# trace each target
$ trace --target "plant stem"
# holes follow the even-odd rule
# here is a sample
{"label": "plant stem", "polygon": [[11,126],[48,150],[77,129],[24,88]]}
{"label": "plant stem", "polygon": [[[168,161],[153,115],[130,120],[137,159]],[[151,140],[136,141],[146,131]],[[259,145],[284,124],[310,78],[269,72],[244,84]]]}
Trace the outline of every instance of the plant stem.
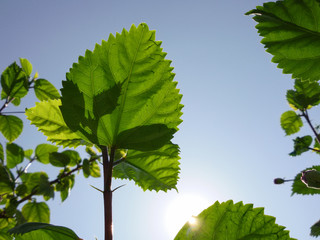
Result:
{"label": "plant stem", "polygon": [[302,112],[302,116],[305,118],[311,129],[315,135],[317,141],[320,145],[320,138],[318,134],[312,124],[309,117],[307,110],[306,110]]}
{"label": "plant stem", "polygon": [[104,198],[104,212],[105,236],[105,240],[112,240],[113,238],[113,233],[112,212],[112,191],[111,187],[112,179],[112,174],[113,164],[115,152],[115,148],[113,147],[111,148],[110,157],[110,159],[108,155],[108,148],[104,146],[101,146],[103,163],[104,181],[104,190],[103,194]]}

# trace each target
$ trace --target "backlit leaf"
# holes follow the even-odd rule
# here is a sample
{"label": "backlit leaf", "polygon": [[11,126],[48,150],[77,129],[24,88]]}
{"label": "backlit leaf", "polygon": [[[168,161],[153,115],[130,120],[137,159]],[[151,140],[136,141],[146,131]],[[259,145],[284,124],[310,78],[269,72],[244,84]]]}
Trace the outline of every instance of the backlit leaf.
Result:
{"label": "backlit leaf", "polygon": [[28,81],[25,73],[15,62],[5,69],[1,76],[1,84],[2,88],[1,99],[5,98],[10,97],[10,99],[15,98],[21,98],[25,96],[27,94],[28,90]]}
{"label": "backlit leaf", "polygon": [[69,156],[62,153],[55,152],[51,152],[53,153],[50,153],[49,158],[49,162],[50,160],[51,165],[58,167],[65,167],[69,164],[70,160]]}
{"label": "backlit leaf", "polygon": [[24,152],[22,148],[18,145],[14,143],[7,143],[6,147],[7,167],[9,168],[13,168],[18,164],[23,162],[24,156]]}
{"label": "backlit leaf", "polygon": [[[310,188],[305,185],[301,180],[301,178],[302,174],[300,173],[298,174],[297,174],[292,185],[292,195],[296,194],[309,195],[320,194],[320,190],[318,189]],[[318,171],[320,171],[320,166],[313,166],[310,168],[308,168],[303,171],[314,169]]]}
{"label": "backlit leaf", "polygon": [[46,203],[42,202],[27,202],[22,208],[22,214],[25,219],[29,222],[34,222],[49,223],[50,221],[50,212],[49,208]]}
{"label": "backlit leaf", "polygon": [[9,233],[14,234],[16,240],[33,240],[37,239],[54,240],[80,240],[80,238],[70,229],[65,227],[52,225],[51,224],[41,223],[27,223],[20,225],[10,230]]}
{"label": "backlit leaf", "polygon": [[176,189],[176,185],[178,180],[179,166],[179,149],[177,145],[170,143],[157,150],[142,152],[143,151],[128,150],[125,160],[120,163],[114,167],[113,172],[113,176],[116,178],[134,180],[136,184],[144,190],[166,191],[172,189]]}
{"label": "backlit leaf", "polygon": [[11,142],[18,138],[21,133],[23,129],[23,123],[21,119],[15,116],[11,115],[0,115],[0,130],[6,139],[10,142]]}
{"label": "backlit leaf", "polygon": [[32,64],[26,59],[22,58],[20,58],[20,61],[22,69],[23,69],[27,76],[30,76],[32,72],[33,66],[32,68]]}
{"label": "backlit leaf", "polygon": [[295,240],[289,236],[289,231],[285,230],[285,227],[277,225],[275,222],[275,218],[264,214],[264,208],[253,208],[253,204],[247,204],[245,205],[241,202],[234,204],[232,200],[221,203],[217,202],[202,212],[195,218],[196,222],[194,225],[187,223],[184,225],[175,238],[175,240],[212,240],[221,239],[234,240],[245,239],[256,240],[260,239],[269,240]]}
{"label": "backlit leaf", "polygon": [[262,42],[269,53],[273,55],[273,62],[278,63],[278,67],[283,69],[283,73],[291,73],[293,78],[316,80],[320,80],[320,30],[319,26],[320,12],[319,2],[316,0],[283,0],[285,1],[269,2],[247,13],[256,15],[252,18],[259,23],[256,26],[261,37],[263,37]]}
{"label": "backlit leaf", "polygon": [[124,149],[153,150],[161,147],[169,141],[177,130],[177,126],[181,123],[181,95],[176,87],[177,83],[173,81],[174,75],[169,60],[165,60],[165,54],[160,47],[161,42],[155,40],[155,31],[149,31],[147,24],[141,24],[137,27],[132,26],[129,32],[125,30],[115,36],[110,35],[108,41],[96,46],[93,52],[87,51],[84,57],[79,57],[79,62],[74,64],[63,83],[61,111],[65,121],[72,131],[76,132],[85,140],[98,145],[113,146]]}
{"label": "backlit leaf", "polygon": [[280,121],[282,129],[286,132],[286,135],[290,135],[299,132],[300,129],[303,125],[303,123],[299,115],[294,111],[287,111],[281,115],[281,119]]}
{"label": "backlit leaf", "polygon": [[36,160],[37,160],[44,164],[48,164],[49,162],[49,157],[50,153],[55,152],[57,152],[58,148],[59,147],[49,144],[40,144],[36,147],[35,152]]}
{"label": "backlit leaf", "polygon": [[300,155],[304,152],[308,151],[311,144],[313,140],[312,137],[308,135],[309,136],[299,137],[298,137],[292,141],[294,141],[294,151],[289,154],[291,156],[296,156]]}
{"label": "backlit leaf", "polygon": [[48,80],[44,79],[38,79],[35,81],[34,88],[35,94],[37,98],[41,101],[51,99],[59,99],[60,97],[60,95],[58,91]]}
{"label": "backlit leaf", "polygon": [[62,146],[67,147],[75,147],[81,145],[86,144],[77,134],[70,130],[65,123],[61,114],[59,107],[61,104],[60,100],[56,99],[50,100],[37,103],[35,107],[26,110],[26,114],[28,119],[42,132],[48,137],[47,140],[48,140]]}

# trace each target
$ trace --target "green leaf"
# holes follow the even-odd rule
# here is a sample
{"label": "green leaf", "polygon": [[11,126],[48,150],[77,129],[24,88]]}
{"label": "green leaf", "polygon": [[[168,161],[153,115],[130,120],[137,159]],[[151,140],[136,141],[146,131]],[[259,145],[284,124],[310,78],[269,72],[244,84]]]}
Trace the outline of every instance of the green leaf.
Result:
{"label": "green leaf", "polygon": [[11,174],[9,169],[1,164],[0,165],[0,195],[8,193],[13,192],[14,187],[15,185],[13,177],[12,179],[12,174]]}
{"label": "green leaf", "polygon": [[0,115],[0,130],[6,139],[10,142],[12,142],[19,137],[19,136],[22,132],[23,128],[23,123],[21,119],[15,116],[11,115]]}
{"label": "green leaf", "polygon": [[300,137],[302,138],[298,137],[295,139],[293,139],[294,143],[294,151],[289,154],[291,156],[296,156],[300,155],[304,152],[309,151],[309,148],[313,140],[311,136],[307,135],[309,136]]}
{"label": "green leaf", "polygon": [[196,218],[196,224],[194,225],[187,223],[184,225],[175,238],[175,240],[190,240],[194,239],[201,240],[227,239],[229,240],[246,239],[255,240],[253,239],[276,240],[293,240],[289,235],[289,231],[285,230],[285,228],[276,224],[275,222],[275,218],[264,214],[264,208],[253,208],[253,204],[247,204],[245,205],[241,202],[234,204],[232,200],[222,203],[216,202],[211,206],[203,211]]}
{"label": "green leaf", "polygon": [[61,153],[63,154],[69,158],[69,161],[68,166],[75,166],[81,162],[81,160],[80,156],[78,152],[73,150],[66,150]]}
{"label": "green leaf", "polygon": [[85,159],[84,158],[82,167],[83,171],[84,177],[87,178],[90,176],[97,178],[101,176],[99,164],[95,161],[91,161],[91,162],[87,159]]}
{"label": "green leaf", "polygon": [[[309,195],[320,194],[320,190],[318,189],[310,188],[305,185],[301,180],[302,173],[298,173],[300,174],[297,174],[292,185],[292,195],[296,194]],[[305,171],[309,170],[314,169],[318,171],[320,171],[320,166],[313,166],[310,168],[308,168],[303,171]]]}
{"label": "green leaf", "polygon": [[31,222],[36,222],[49,223],[50,221],[50,212],[49,208],[45,202],[27,202],[22,208],[22,214],[26,221]]}
{"label": "green leaf", "polygon": [[40,144],[36,147],[35,152],[36,160],[44,164],[48,164],[49,163],[49,159],[50,153],[57,152],[58,148],[59,147],[49,144]]}
{"label": "green leaf", "polygon": [[113,170],[113,177],[123,179],[135,180],[133,181],[144,190],[166,191],[172,189],[176,189],[176,185],[178,180],[179,166],[179,148],[177,145],[170,143],[157,150],[144,152],[132,150],[128,150],[125,160],[115,166]]}
{"label": "green leaf", "polygon": [[320,236],[320,220],[314,224],[311,228],[311,231],[310,235],[316,237]]}
{"label": "green leaf", "polygon": [[55,152],[51,152],[53,153],[50,153],[49,158],[49,162],[50,160],[51,165],[58,167],[66,167],[70,162],[70,158],[69,156],[62,153]]}
{"label": "green leaf", "polygon": [[295,80],[295,87],[294,85],[295,90],[288,90],[286,96],[288,101],[290,105],[297,109],[304,110],[313,106],[319,105],[320,101],[320,87],[318,82]]}
{"label": "green leaf", "polygon": [[13,168],[18,164],[22,163],[24,158],[24,152],[22,148],[18,145],[14,143],[7,143],[6,147],[7,165],[8,168]]}
{"label": "green leaf", "polygon": [[34,190],[36,195],[44,195],[44,197],[53,197],[52,194],[52,188],[48,179],[48,175],[44,172],[36,172],[34,173],[28,173],[21,175],[21,178],[23,182],[27,187],[27,193],[29,194],[33,192]]}
{"label": "green leaf", "polygon": [[296,112],[292,111],[287,111],[281,115],[281,121],[280,119],[282,129],[285,131],[286,135],[290,135],[299,132],[300,129],[303,125],[303,123],[300,117]]}
{"label": "green leaf", "polygon": [[283,73],[291,73],[293,78],[300,78],[306,80],[320,80],[320,33],[318,19],[320,19],[320,8],[318,0],[283,0],[285,1],[269,2],[247,13],[256,15],[252,18],[259,23],[256,26],[261,37],[263,37],[262,42],[269,53],[273,55],[273,62],[278,63],[278,67],[283,69]]}
{"label": "green leaf", "polygon": [[4,151],[3,146],[0,142],[0,163],[3,164],[4,162]]}
{"label": "green leaf", "polygon": [[23,71],[15,62],[5,69],[1,76],[1,84],[2,88],[1,99],[4,99],[8,97],[11,99],[14,98],[21,98],[25,96],[28,92],[28,80],[24,71]]}
{"label": "green leaf", "polygon": [[34,88],[35,94],[36,96],[40,101],[52,99],[59,99],[60,97],[60,95],[58,91],[48,80],[44,79],[39,79],[35,81]]}
{"label": "green leaf", "polygon": [[84,159],[83,162],[82,166],[83,172],[84,177],[87,178],[90,176],[90,164],[88,159]]}
{"label": "green leaf", "polygon": [[73,175],[69,175],[69,176],[62,178],[58,184],[56,186],[56,190],[59,191],[60,191],[61,200],[62,202],[66,200],[66,199],[69,195],[70,194],[70,190],[73,188],[75,180],[75,176]]}
{"label": "green leaf", "polygon": [[137,27],[132,26],[129,32],[125,30],[115,36],[110,35],[108,41],[96,46],[93,52],[87,51],[84,57],[79,57],[79,62],[74,64],[63,83],[62,94],[62,104],[60,108],[64,119],[69,128],[76,132],[85,140],[98,145],[113,146],[124,149],[132,149],[145,151],[157,149],[168,143],[178,129],[177,127],[181,122],[180,116],[182,107],[180,103],[181,97],[174,81],[173,69],[170,65],[171,61],[165,59],[166,53],[162,52],[161,42],[155,40],[155,31],[149,31],[147,24],[141,24]]}
{"label": "green leaf", "polygon": [[20,225],[8,231],[10,232],[8,233],[15,234],[15,239],[18,240],[32,240],[36,239],[57,240],[80,240],[80,238],[70,229],[65,227],[52,225],[51,224],[41,223],[27,223]]}
{"label": "green leaf", "polygon": [[36,103],[35,107],[26,110],[27,119],[29,119],[33,125],[34,125],[49,138],[46,139],[48,140],[62,146],[67,147],[76,147],[80,145],[84,145],[86,144],[77,134],[70,130],[65,123],[62,116],[59,106],[61,105],[61,101],[57,99],[51,100]]}
{"label": "green leaf", "polygon": [[22,68],[28,77],[29,76],[30,76],[32,72],[32,68],[33,69],[32,65],[27,59],[21,58],[20,57],[20,61]]}
{"label": "green leaf", "polygon": [[24,151],[24,157],[28,159],[29,160],[31,160],[31,157],[33,153],[33,149],[28,149]]}

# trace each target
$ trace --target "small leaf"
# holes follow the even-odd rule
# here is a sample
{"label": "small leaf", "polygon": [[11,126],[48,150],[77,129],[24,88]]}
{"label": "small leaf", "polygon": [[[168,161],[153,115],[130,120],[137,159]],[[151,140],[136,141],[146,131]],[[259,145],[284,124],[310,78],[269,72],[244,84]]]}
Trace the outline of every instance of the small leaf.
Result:
{"label": "small leaf", "polygon": [[62,202],[66,200],[70,193],[71,188],[72,189],[74,185],[75,177],[74,175],[69,175],[69,176],[62,178],[58,184],[56,186],[56,190],[59,191],[60,191],[61,200]]}
{"label": "small leaf", "polygon": [[[82,240],[70,229],[65,227],[52,225],[51,224],[41,223],[26,223],[9,230],[9,234],[14,234],[16,240],[32,240],[36,239],[57,240]],[[19,235],[21,234],[22,236]]]}
{"label": "small leaf", "polygon": [[300,137],[302,138],[298,137],[292,141],[294,141],[294,151],[289,154],[291,156],[296,156],[300,155],[304,152],[308,151],[311,144],[313,140],[311,136],[307,135],[309,136]]}
{"label": "small leaf", "polygon": [[295,80],[295,84],[294,86],[295,90],[288,90],[286,95],[288,103],[298,109],[302,110],[302,111],[311,107],[311,106],[315,106],[319,104],[320,102],[320,87],[318,82],[304,81],[297,79]]}
{"label": "small leaf", "polygon": [[[294,179],[294,181],[292,185],[292,193],[291,195],[297,194],[308,195],[320,194],[320,190],[319,189],[309,188],[301,181],[302,173],[298,173]],[[308,168],[302,171],[305,171],[309,170],[314,169],[318,171],[320,171],[320,166],[313,166],[310,168]]]}
{"label": "small leaf", "polygon": [[75,166],[81,162],[81,160],[80,156],[78,152],[73,150],[66,150],[61,153],[69,157],[70,161],[69,160],[68,166]]}
{"label": "small leaf", "polygon": [[135,180],[133,181],[144,190],[166,191],[172,189],[176,189],[176,185],[178,180],[179,166],[179,149],[178,145],[170,143],[157,150],[151,151],[141,152],[143,151],[128,150],[125,160],[115,166],[113,170],[113,177],[123,179]]}
{"label": "small leaf", "polygon": [[53,153],[50,153],[49,158],[50,164],[57,167],[66,167],[70,162],[70,158],[69,156],[62,153],[55,152],[51,152]]}
{"label": "small leaf", "polygon": [[291,111],[287,111],[281,115],[281,121],[280,119],[282,129],[286,132],[286,135],[290,135],[299,132],[300,129],[303,125],[303,123],[300,116],[295,113],[297,112]]}
{"label": "small leaf", "polygon": [[92,161],[94,162],[91,162],[89,167],[90,175],[91,176],[95,178],[97,178],[101,176],[100,172],[100,168],[98,163],[96,161]]}
{"label": "small leaf", "polygon": [[30,203],[26,203],[22,208],[22,214],[26,221],[30,222],[34,222],[49,223],[50,221],[50,212],[49,208],[45,202],[28,202]]}
{"label": "small leaf", "polygon": [[82,164],[83,174],[85,178],[88,178],[90,175],[90,166],[89,161],[88,159],[84,159]]}
{"label": "small leaf", "polygon": [[32,65],[27,59],[21,58],[20,57],[20,61],[22,68],[28,77],[29,76],[30,76],[32,72],[32,68],[33,69]]}
{"label": "small leaf", "polygon": [[196,222],[194,225],[187,223],[185,224],[174,239],[177,240],[191,240],[195,239],[200,240],[206,240],[225,239],[229,240],[244,239],[286,240],[295,240],[289,237],[289,232],[284,227],[280,226],[275,223],[275,218],[264,214],[264,208],[253,208],[253,204],[247,204],[245,205],[241,202],[235,204],[231,201],[221,203],[217,202],[202,212],[195,218]]}
{"label": "small leaf", "polygon": [[15,185],[13,177],[12,179],[12,174],[10,174],[10,170],[6,167],[1,164],[0,165],[0,195],[8,193],[13,192],[14,187]]}
{"label": "small leaf", "polygon": [[27,119],[29,119],[33,125],[34,125],[49,138],[46,139],[48,140],[62,146],[67,147],[76,147],[80,145],[86,145],[87,143],[82,140],[79,136],[69,129],[65,123],[61,114],[59,107],[61,104],[60,100],[56,99],[50,100],[37,103],[35,107],[26,110]]}
{"label": "small leaf", "polygon": [[30,160],[31,160],[31,157],[33,153],[33,149],[28,149],[24,151],[24,157]]}
{"label": "small leaf", "polygon": [[21,119],[15,116],[11,115],[0,115],[0,130],[6,139],[10,142],[12,142],[19,137],[19,136],[22,132],[23,128],[23,123]]}
{"label": "small leaf", "polygon": [[25,96],[28,92],[28,81],[25,73],[15,62],[5,69],[1,76],[1,84],[2,88],[1,99],[3,99],[9,97],[10,99],[15,98],[21,98]]}
{"label": "small leaf", "polygon": [[18,145],[14,143],[7,143],[6,148],[7,164],[8,168],[13,168],[18,164],[22,163],[24,158],[24,152],[22,148]]}
{"label": "small leaf", "polygon": [[60,97],[60,95],[58,91],[48,80],[44,79],[39,79],[35,81],[34,88],[35,94],[37,98],[41,101],[52,99],[59,99]]}
{"label": "small leaf", "polygon": [[320,220],[314,224],[311,228],[311,232],[310,235],[314,237],[316,237],[320,236]]}
{"label": "small leaf", "polygon": [[33,191],[37,191],[34,193],[37,195],[51,196],[51,189],[50,184],[48,179],[48,175],[44,172],[37,172],[33,173],[28,173],[21,175],[21,178],[23,182],[27,187],[28,191],[27,193],[29,194],[33,192]]}
{"label": "small leaf", "polygon": [[49,144],[40,144],[36,147],[35,151],[35,155],[37,160],[42,163],[44,164],[48,164],[49,162],[49,157],[50,153],[57,152],[58,148],[59,147]]}

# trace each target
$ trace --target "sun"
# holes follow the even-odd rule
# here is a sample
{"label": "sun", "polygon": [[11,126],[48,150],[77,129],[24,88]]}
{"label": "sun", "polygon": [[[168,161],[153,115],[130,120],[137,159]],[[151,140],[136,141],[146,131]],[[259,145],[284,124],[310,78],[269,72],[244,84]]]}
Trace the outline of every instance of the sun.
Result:
{"label": "sun", "polygon": [[165,217],[165,222],[166,228],[171,237],[174,238],[176,235],[186,222],[192,225],[196,225],[197,221],[196,216],[205,209],[209,206],[209,201],[202,197],[198,195],[189,194],[187,195],[180,195],[169,204]]}

